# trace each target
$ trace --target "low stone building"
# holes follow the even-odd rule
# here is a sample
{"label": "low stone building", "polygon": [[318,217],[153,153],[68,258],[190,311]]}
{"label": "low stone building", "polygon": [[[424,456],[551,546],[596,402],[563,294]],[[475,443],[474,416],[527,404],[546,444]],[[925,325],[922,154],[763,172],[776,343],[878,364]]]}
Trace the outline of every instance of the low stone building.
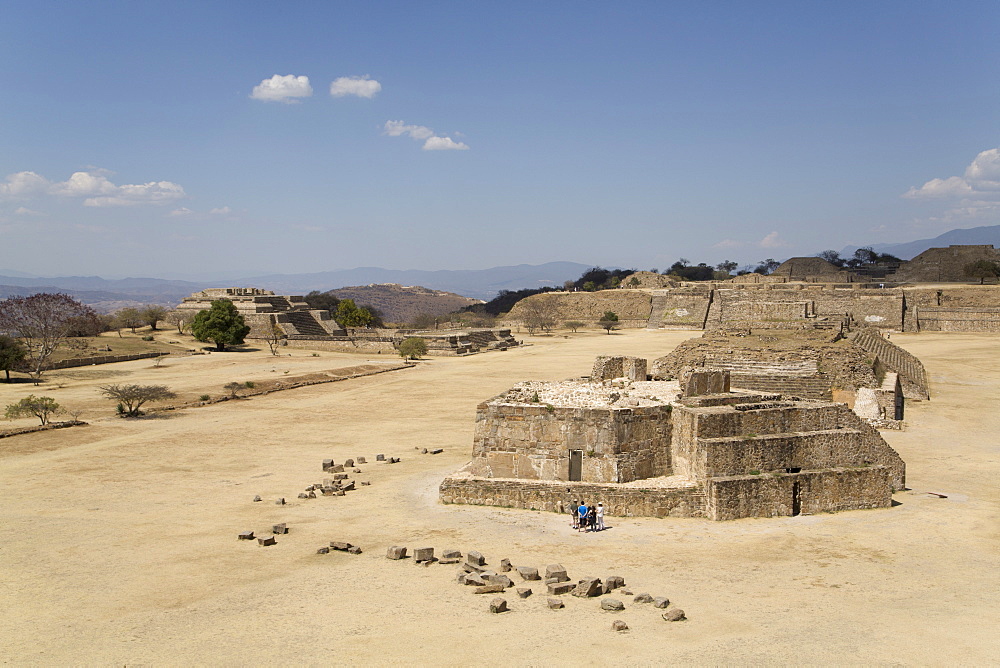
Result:
{"label": "low stone building", "polygon": [[327,310],[311,309],[302,296],[280,296],[271,291],[249,287],[207,289],[193,294],[182,301],[177,307],[177,311],[190,312],[192,319],[199,311],[210,308],[213,300],[224,299],[231,301],[251,330],[248,338],[259,339],[269,335],[276,326],[287,339],[345,337],[346,333],[333,319]]}
{"label": "low stone building", "polygon": [[[728,372],[707,370],[688,372],[678,381],[653,381],[605,375],[619,366],[600,359],[591,378],[551,383],[526,381],[478,406],[472,462],[439,486],[442,502],[508,506],[566,512],[579,501],[602,501],[611,516],[704,517],[716,520],[890,507],[892,490],[903,488],[906,465],[877,432],[840,402],[788,398],[777,394],[730,390]],[[633,358],[622,358],[621,368],[640,368]]]}

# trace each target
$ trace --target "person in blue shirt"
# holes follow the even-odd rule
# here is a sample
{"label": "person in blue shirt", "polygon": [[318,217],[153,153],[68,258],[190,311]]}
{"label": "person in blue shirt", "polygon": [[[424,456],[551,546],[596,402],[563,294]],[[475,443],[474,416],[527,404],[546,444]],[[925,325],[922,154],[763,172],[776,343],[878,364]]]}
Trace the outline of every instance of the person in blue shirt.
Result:
{"label": "person in blue shirt", "polygon": [[589,508],[582,501],[577,510],[578,516],[579,529],[586,530],[587,528],[587,519]]}

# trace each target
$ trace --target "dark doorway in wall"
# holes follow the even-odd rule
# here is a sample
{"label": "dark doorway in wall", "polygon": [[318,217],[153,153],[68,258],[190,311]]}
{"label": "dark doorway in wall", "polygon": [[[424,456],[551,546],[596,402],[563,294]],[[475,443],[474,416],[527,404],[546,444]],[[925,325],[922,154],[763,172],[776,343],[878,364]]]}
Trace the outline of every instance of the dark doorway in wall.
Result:
{"label": "dark doorway in wall", "polygon": [[800,489],[800,485],[799,481],[794,481],[792,489],[792,516],[798,516],[801,512]]}
{"label": "dark doorway in wall", "polygon": [[569,481],[582,481],[582,462],[583,450],[570,450],[569,465]]}

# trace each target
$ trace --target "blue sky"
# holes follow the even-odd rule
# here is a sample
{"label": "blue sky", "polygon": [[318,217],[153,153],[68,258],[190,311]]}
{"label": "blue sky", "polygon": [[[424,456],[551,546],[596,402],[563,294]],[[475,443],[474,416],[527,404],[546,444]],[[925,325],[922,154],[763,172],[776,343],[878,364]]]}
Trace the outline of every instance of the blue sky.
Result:
{"label": "blue sky", "polygon": [[363,266],[424,269],[471,268],[562,260],[608,265],[664,268],[681,256],[697,261],[776,259],[854,244],[906,241],[958,228],[1000,223],[1000,3],[995,2],[398,2],[32,2],[0,2],[0,56],[6,64],[0,96],[0,269],[44,275],[162,276],[221,271],[300,273]]}

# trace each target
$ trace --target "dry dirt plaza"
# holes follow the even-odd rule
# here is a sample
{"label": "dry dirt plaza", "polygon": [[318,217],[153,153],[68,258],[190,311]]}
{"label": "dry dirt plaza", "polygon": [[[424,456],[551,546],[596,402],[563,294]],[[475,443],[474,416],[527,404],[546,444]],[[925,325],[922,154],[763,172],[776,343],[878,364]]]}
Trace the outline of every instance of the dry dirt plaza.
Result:
{"label": "dry dirt plaza", "polygon": [[[895,493],[893,509],[721,522],[698,519],[608,518],[609,531],[578,535],[565,517],[551,513],[438,503],[438,483],[470,459],[476,405],[524,379],[557,380],[587,374],[597,354],[635,355],[652,359],[702,332],[628,330],[609,336],[600,331],[553,337],[525,337],[532,346],[459,358],[429,358],[413,368],[129,420],[117,419],[95,387],[108,382],[164,383],[190,402],[230,381],[265,380],[398,358],[297,350],[276,359],[264,351],[168,358],[158,369],[148,360],[49,372],[44,386],[0,384],[0,406],[33,392],[82,409],[87,426],[0,439],[3,500],[0,515],[0,658],[14,665],[244,665],[403,664],[408,665],[755,664],[995,665],[1000,663],[1000,409],[1000,358],[997,335],[945,333],[894,334],[891,340],[921,358],[930,378],[932,401],[907,404],[905,432],[881,432],[906,462],[907,491]],[[621,574],[632,591],[668,597],[689,619],[669,624],[649,605],[626,604],[624,612],[603,612],[597,600],[566,597],[566,609],[549,610],[542,585],[527,600],[508,593],[509,613],[490,614],[489,599],[455,583],[456,567],[386,560],[390,545],[482,551],[492,567],[507,557],[516,565],[564,564],[572,580]],[[368,457],[356,479],[372,483],[342,497],[295,498],[306,486],[322,480],[321,461]],[[281,521],[291,529],[269,548],[235,538],[243,530],[263,532]],[[363,555],[315,553],[332,540],[349,541],[364,549]],[[399,464],[374,463],[376,453],[403,458]],[[613,619],[625,620],[631,630],[618,634],[610,629]],[[440,455],[423,455],[416,448],[444,448]]]}

